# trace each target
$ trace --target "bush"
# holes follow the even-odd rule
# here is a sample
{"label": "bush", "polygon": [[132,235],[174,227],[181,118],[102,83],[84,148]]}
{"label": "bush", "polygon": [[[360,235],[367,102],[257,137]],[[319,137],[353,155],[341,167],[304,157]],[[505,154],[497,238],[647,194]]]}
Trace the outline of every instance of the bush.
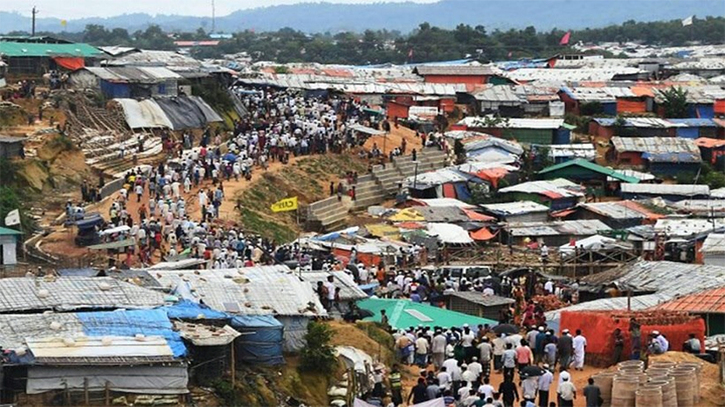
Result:
{"label": "bush", "polygon": [[334,333],[332,329],[326,324],[312,320],[308,325],[308,331],[305,336],[306,345],[301,352],[301,362],[300,369],[304,371],[309,371],[330,374],[336,363],[336,359],[333,348],[330,343]]}
{"label": "bush", "polygon": [[217,379],[212,385],[215,390],[216,394],[224,400],[225,404],[230,406],[237,405],[237,398],[235,390],[231,383],[231,382],[220,379]]}

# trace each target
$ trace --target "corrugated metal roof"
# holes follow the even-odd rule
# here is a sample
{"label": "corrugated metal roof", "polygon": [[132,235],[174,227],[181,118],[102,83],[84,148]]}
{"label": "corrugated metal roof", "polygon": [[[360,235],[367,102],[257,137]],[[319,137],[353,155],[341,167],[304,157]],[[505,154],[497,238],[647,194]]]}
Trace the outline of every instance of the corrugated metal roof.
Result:
{"label": "corrugated metal roof", "polygon": [[497,75],[502,72],[496,67],[487,65],[483,66],[459,65],[422,65],[417,67],[412,71],[422,76],[433,75],[454,75],[458,76]]}
{"label": "corrugated metal roof", "polygon": [[709,186],[705,185],[683,184],[652,184],[640,183],[638,184],[622,184],[621,189],[622,193],[632,194],[667,195],[686,196],[709,195],[710,191]]}
{"label": "corrugated metal roof", "polygon": [[546,168],[540,171],[539,174],[545,174],[558,171],[564,168],[575,166],[607,176],[612,177],[620,181],[631,183],[635,183],[639,182],[639,179],[622,174],[611,168],[604,167],[584,159],[576,159],[574,160],[566,161]]}
{"label": "corrugated metal roof", "polygon": [[235,314],[246,315],[318,316],[327,314],[309,282],[302,280],[286,266],[278,265],[276,266],[264,266],[233,269],[207,270],[201,275],[198,270],[155,271],[155,277],[162,286],[172,290],[183,298],[196,302],[203,300],[205,304],[214,309]]}
{"label": "corrugated metal roof", "polygon": [[625,297],[605,298],[581,303],[545,313],[547,322],[558,321],[562,312],[567,311],[605,311],[622,310],[627,309],[629,304],[631,311],[638,311],[648,309],[668,300],[673,297],[667,295],[652,294],[646,295],[633,296],[629,299]]}
{"label": "corrugated metal roof", "polygon": [[702,215],[708,215],[713,214],[722,215],[725,211],[725,200],[715,199],[690,199],[672,203],[672,206],[681,212]]}
{"label": "corrugated metal roof", "polygon": [[191,57],[172,51],[150,50],[142,50],[139,52],[134,52],[109,60],[105,62],[106,66],[161,66],[179,68],[201,68],[202,64],[201,62]]}
{"label": "corrugated metal roof", "polygon": [[662,296],[672,298],[679,295],[692,293],[706,289],[725,286],[725,267],[712,265],[691,264],[666,261],[640,261],[633,264],[625,265],[608,271],[581,278],[584,283],[597,285],[615,283],[621,287],[631,288],[635,291],[653,292]]}
{"label": "corrugated metal roof", "polygon": [[474,291],[465,291],[463,292],[454,292],[449,294],[449,295],[461,298],[468,301],[485,306],[485,307],[511,304],[516,301],[512,299],[495,295],[484,295],[480,292]]}
{"label": "corrugated metal roof", "polygon": [[0,41],[0,54],[9,57],[77,57],[90,58],[103,56],[103,54],[100,50],[90,45],[81,43],[61,44],[40,43]]}
{"label": "corrugated metal roof", "polygon": [[27,140],[27,138],[25,137],[17,137],[0,135],[0,143],[14,143],[21,142]]}
{"label": "corrugated metal roof", "polygon": [[583,203],[579,205],[579,206],[597,214],[613,219],[647,219],[659,217],[658,215],[652,212],[632,201],[617,201],[613,202]]}
{"label": "corrugated metal roof", "polygon": [[659,310],[682,311],[697,313],[714,313],[725,314],[725,287],[718,288],[684,296],[664,303],[653,308]]}
{"label": "corrugated metal roof", "polygon": [[662,233],[669,237],[691,237],[717,229],[725,227],[725,219],[675,219],[668,218],[664,219],[659,219],[655,225],[654,228],[657,233]]}
{"label": "corrugated metal roof", "polygon": [[547,206],[530,201],[519,201],[515,202],[492,204],[484,204],[480,206],[489,212],[498,215],[509,216],[537,212],[548,212],[549,208]]}
{"label": "corrugated metal roof", "polygon": [[[540,119],[530,118],[506,118],[500,124],[491,127],[498,128],[538,129],[549,129],[553,130],[558,129],[564,124],[564,119],[548,119],[544,118]],[[456,123],[459,125],[463,125],[474,128],[479,127],[485,127],[486,119],[482,117],[467,117]]]}
{"label": "corrugated metal roof", "polygon": [[79,277],[41,278],[24,278],[0,278],[0,313],[14,312],[48,310],[101,309],[132,308],[150,308],[163,305],[165,298],[163,294],[144,288],[108,277],[100,278]]}
{"label": "corrugated metal roof", "polygon": [[725,233],[710,233],[707,237],[703,243],[700,251],[703,253],[708,253],[712,254],[717,253],[725,253]]}
{"label": "corrugated metal roof", "polygon": [[596,158],[596,150],[593,144],[589,143],[584,143],[580,144],[568,144],[552,145],[546,146],[549,150],[549,157],[553,158],[566,157],[572,157],[581,158],[589,160],[592,160]]}
{"label": "corrugated metal roof", "polygon": [[557,179],[559,180],[544,181],[546,180],[536,181],[531,181],[518,184],[500,189],[498,193],[527,193],[543,195],[547,197],[556,198],[583,197],[585,194],[579,190],[582,190],[580,186],[564,179]]}
{"label": "corrugated metal roof", "polygon": [[340,296],[341,300],[346,301],[356,300],[366,298],[368,297],[366,293],[362,291],[352,278],[347,273],[340,271],[334,271],[330,272],[302,272],[301,276],[303,280],[308,281],[315,290],[318,282],[326,282],[329,275],[334,277],[334,286],[340,288]]}
{"label": "corrugated metal roof", "polygon": [[94,67],[88,67],[84,69],[103,79],[110,82],[133,83],[153,83],[160,82],[171,79],[183,79],[183,77],[164,67],[110,67],[106,68]]}
{"label": "corrugated metal roof", "polygon": [[721,199],[725,199],[725,187],[721,188],[720,188],[713,190],[711,190],[710,193],[711,198]]}
{"label": "corrugated metal roof", "polygon": [[616,136],[611,139],[613,146],[620,152],[638,152],[654,154],[675,153],[686,153],[699,155],[700,151],[694,140],[685,138],[667,137],[622,137]]}
{"label": "corrugated metal roof", "polygon": [[538,237],[567,235],[572,236],[590,236],[595,235],[603,231],[611,230],[609,226],[598,220],[566,220],[568,221],[548,222],[523,222],[509,223],[506,227],[511,235],[516,236]]}
{"label": "corrugated metal roof", "polygon": [[637,68],[629,67],[621,67],[611,66],[613,67],[599,68],[561,69],[548,69],[526,68],[519,69],[506,73],[506,76],[517,81],[555,81],[562,82],[597,81],[609,81],[617,75],[630,75],[645,72]]}
{"label": "corrugated metal roof", "polygon": [[492,86],[482,90],[473,94],[474,98],[479,101],[507,103],[522,103],[526,101],[518,95],[511,86],[500,85],[498,86]]}

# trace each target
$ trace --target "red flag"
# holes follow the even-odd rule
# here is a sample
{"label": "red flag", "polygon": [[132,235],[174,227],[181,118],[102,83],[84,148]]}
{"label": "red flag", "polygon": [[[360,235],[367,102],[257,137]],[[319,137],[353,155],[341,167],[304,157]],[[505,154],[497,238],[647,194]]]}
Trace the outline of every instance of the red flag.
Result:
{"label": "red flag", "polygon": [[570,38],[571,32],[569,31],[562,37],[560,41],[560,45],[568,45]]}

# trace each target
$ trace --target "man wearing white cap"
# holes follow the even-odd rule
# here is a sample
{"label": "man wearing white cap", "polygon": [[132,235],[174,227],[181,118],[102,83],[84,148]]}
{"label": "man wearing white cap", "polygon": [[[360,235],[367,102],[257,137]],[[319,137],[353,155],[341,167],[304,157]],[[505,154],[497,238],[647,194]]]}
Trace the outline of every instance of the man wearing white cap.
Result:
{"label": "man wearing white cap", "polygon": [[576,335],[573,339],[572,342],[574,353],[574,368],[577,370],[583,370],[583,368],[586,351],[587,342],[580,329],[576,329]]}
{"label": "man wearing white cap", "polygon": [[568,329],[564,329],[562,332],[562,335],[559,339],[557,345],[557,349],[559,356],[561,369],[568,369],[573,351],[573,342]]}
{"label": "man wearing white cap", "polygon": [[447,343],[447,339],[439,328],[432,339],[431,344],[432,361],[436,369],[439,369],[442,365],[445,359],[445,352]]}
{"label": "man wearing white cap", "polygon": [[468,364],[468,370],[475,375],[476,380],[480,377],[483,370],[482,364],[478,362],[478,357],[474,356],[472,359],[471,363]]}
{"label": "man wearing white cap", "polygon": [[544,363],[543,368],[545,373],[538,377],[538,395],[539,399],[538,406],[541,407],[548,407],[549,393],[551,385],[553,381],[553,373],[549,369],[549,365]]}

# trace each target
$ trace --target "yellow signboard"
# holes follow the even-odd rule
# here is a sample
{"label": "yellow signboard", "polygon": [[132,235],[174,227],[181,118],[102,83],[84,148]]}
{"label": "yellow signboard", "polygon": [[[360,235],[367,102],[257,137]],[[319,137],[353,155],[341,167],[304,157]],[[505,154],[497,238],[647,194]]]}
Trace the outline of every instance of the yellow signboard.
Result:
{"label": "yellow signboard", "polygon": [[297,210],[298,208],[298,197],[293,197],[291,198],[287,198],[274,203],[271,207],[272,212],[281,212]]}

